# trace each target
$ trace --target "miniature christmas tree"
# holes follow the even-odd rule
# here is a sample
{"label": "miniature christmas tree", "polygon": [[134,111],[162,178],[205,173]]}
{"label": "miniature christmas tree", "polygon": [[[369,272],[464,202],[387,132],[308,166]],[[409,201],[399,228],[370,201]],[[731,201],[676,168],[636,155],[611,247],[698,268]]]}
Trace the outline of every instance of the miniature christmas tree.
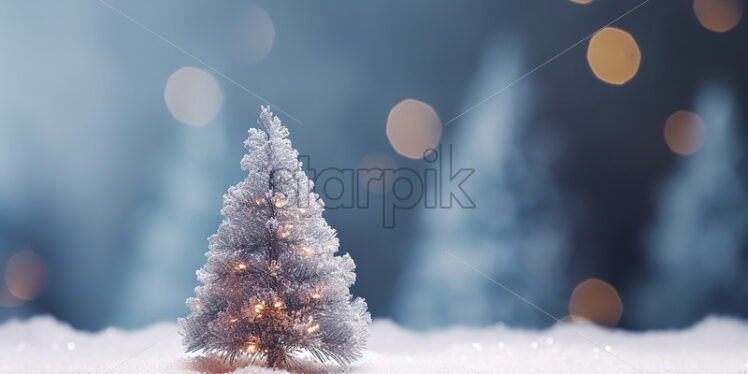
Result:
{"label": "miniature christmas tree", "polygon": [[344,366],[361,356],[371,320],[364,299],[352,297],[348,288],[355,282],[354,263],[349,255],[335,256],[339,245],[335,230],[330,227],[322,216],[324,204],[312,188],[313,184],[301,169],[298,154],[287,138],[289,132],[267,107],[263,107],[259,121],[266,130],[250,129],[245,145],[249,152],[241,161],[241,168],[249,174],[245,180],[230,188],[224,197],[222,213],[225,218],[214,235],[210,237],[206,263],[196,274],[203,285],[196,288],[196,297],[186,301],[193,313],[180,321],[186,351],[218,355],[231,362],[243,356],[269,367],[288,367],[294,356],[303,351],[309,352],[321,362],[331,359]]}

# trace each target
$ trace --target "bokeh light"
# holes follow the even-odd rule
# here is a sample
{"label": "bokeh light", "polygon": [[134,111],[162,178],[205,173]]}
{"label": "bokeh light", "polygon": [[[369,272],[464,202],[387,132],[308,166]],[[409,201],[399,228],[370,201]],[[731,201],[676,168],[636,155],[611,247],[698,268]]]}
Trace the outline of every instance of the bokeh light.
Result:
{"label": "bokeh light", "polygon": [[579,4],[588,4],[595,0],[569,0],[572,2]]}
{"label": "bokeh light", "polygon": [[426,154],[429,149],[435,148],[439,142],[442,130],[442,124],[435,110],[429,105],[423,102],[413,99],[406,99],[393,107],[388,116],[386,127],[386,133],[387,137],[395,151],[404,156],[415,159],[420,159]]}
{"label": "bokeh light", "polygon": [[664,133],[665,140],[669,148],[674,152],[683,155],[689,155],[698,151],[704,144],[706,133],[706,128],[700,117],[696,114],[685,111],[677,111],[668,118],[665,126]]}
{"label": "bokeh light", "polygon": [[694,0],[693,5],[694,12],[700,24],[707,29],[716,32],[725,32],[735,27],[741,20],[743,12],[743,7],[740,0]]}
{"label": "bokeh light", "polygon": [[269,53],[273,46],[275,38],[275,30],[273,22],[265,10],[258,7],[253,7],[247,13],[237,27],[239,49],[242,59],[250,63],[255,63],[266,57]]}
{"label": "bokeh light", "polygon": [[383,193],[390,190],[392,185],[392,181],[382,180],[384,171],[386,169],[396,169],[397,166],[393,157],[389,154],[381,152],[375,152],[367,155],[360,161],[358,179],[360,184],[369,191],[377,193]]}
{"label": "bokeh light", "polygon": [[621,317],[623,308],[622,302],[615,288],[609,284],[599,279],[591,278],[581,283],[574,289],[569,302],[569,311],[571,318],[575,321],[586,321],[595,323],[602,326],[613,327],[618,323]]}
{"label": "bokeh light", "polygon": [[587,54],[588,63],[591,69],[597,78],[607,83],[618,85],[623,85],[635,76],[639,68],[641,58],[641,54],[638,46],[634,38],[627,32],[617,28],[611,27],[607,27],[594,34],[589,43]]}
{"label": "bokeh light", "polygon": [[167,81],[164,95],[166,104],[172,115],[179,121],[191,126],[201,126],[213,120],[220,109],[222,101],[222,93],[216,81],[210,73],[194,67],[183,67],[171,75]]}
{"label": "bokeh light", "polygon": [[16,298],[23,300],[31,300],[37,298],[44,287],[46,279],[46,265],[44,259],[32,251],[21,251],[12,256],[7,262],[5,272],[5,283],[10,294]]}

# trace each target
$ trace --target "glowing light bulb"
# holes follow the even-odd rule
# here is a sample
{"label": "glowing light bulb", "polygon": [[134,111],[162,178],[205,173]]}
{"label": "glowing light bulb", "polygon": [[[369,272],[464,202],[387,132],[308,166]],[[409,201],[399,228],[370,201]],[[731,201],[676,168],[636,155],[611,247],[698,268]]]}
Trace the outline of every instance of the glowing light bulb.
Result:
{"label": "glowing light bulb", "polygon": [[229,320],[230,324],[231,322],[232,324],[237,322],[238,320],[239,319],[235,317],[231,317]]}
{"label": "glowing light bulb", "polygon": [[307,332],[309,333],[313,333],[319,330],[319,327],[318,323],[307,328]]}
{"label": "glowing light bulb", "polygon": [[288,238],[290,235],[290,230],[294,227],[290,224],[289,224],[285,226],[285,227],[278,231],[278,236],[281,238]]}
{"label": "glowing light bulb", "polygon": [[257,344],[255,343],[248,343],[246,349],[246,351],[250,353],[254,353],[257,352],[258,348]]}
{"label": "glowing light bulb", "polygon": [[279,300],[277,301],[273,304],[275,308],[280,309],[284,306],[284,303],[281,301]]}
{"label": "glowing light bulb", "polygon": [[314,299],[319,299],[321,298],[321,294],[317,292],[316,292],[310,296]]}
{"label": "glowing light bulb", "polygon": [[313,251],[311,247],[306,245],[303,245],[299,247],[299,249],[303,254],[308,255],[312,253],[313,253]]}
{"label": "glowing light bulb", "polygon": [[264,303],[260,303],[254,306],[255,313],[261,313],[265,306]]}
{"label": "glowing light bulb", "polygon": [[245,270],[247,267],[245,263],[238,263],[235,267],[236,270]]}

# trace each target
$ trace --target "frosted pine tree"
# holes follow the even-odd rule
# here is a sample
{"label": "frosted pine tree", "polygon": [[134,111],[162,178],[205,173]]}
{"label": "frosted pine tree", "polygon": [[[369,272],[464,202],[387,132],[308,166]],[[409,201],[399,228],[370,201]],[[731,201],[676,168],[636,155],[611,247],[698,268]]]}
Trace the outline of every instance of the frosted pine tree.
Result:
{"label": "frosted pine tree", "polygon": [[323,363],[331,359],[344,366],[361,356],[371,320],[364,299],[352,297],[348,288],[355,282],[354,263],[349,255],[335,256],[339,245],[335,230],[330,227],[322,216],[324,204],[312,190],[312,183],[301,169],[298,155],[287,138],[289,132],[267,107],[263,107],[259,121],[266,130],[250,129],[245,145],[249,152],[241,161],[241,168],[248,173],[248,177],[228,190],[224,197],[222,213],[225,218],[214,235],[210,237],[206,264],[197,272],[198,280],[204,284],[196,288],[196,297],[186,300],[193,313],[180,321],[186,351],[217,355],[232,362],[242,357],[269,367],[289,367],[294,356],[306,350]]}

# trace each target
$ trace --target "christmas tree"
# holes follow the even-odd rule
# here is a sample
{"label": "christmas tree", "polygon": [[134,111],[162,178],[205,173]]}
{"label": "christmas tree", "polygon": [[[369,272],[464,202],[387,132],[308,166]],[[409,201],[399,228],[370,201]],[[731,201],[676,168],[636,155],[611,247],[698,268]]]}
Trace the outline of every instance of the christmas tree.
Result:
{"label": "christmas tree", "polygon": [[298,154],[287,138],[289,132],[267,107],[263,107],[259,121],[266,130],[250,129],[245,145],[249,152],[241,161],[241,168],[249,173],[247,179],[230,188],[224,196],[222,214],[225,218],[214,235],[210,237],[206,264],[197,272],[198,280],[204,284],[196,288],[196,297],[186,300],[192,313],[180,321],[186,351],[214,354],[232,362],[241,357],[248,357],[251,363],[262,363],[269,367],[288,367],[295,356],[305,350],[322,362],[331,359],[344,366],[361,356],[371,320],[364,299],[352,297],[348,288],[355,282],[354,263],[349,255],[335,256],[339,245],[335,230],[330,227],[322,216],[324,204],[312,190],[313,184],[301,169]]}

